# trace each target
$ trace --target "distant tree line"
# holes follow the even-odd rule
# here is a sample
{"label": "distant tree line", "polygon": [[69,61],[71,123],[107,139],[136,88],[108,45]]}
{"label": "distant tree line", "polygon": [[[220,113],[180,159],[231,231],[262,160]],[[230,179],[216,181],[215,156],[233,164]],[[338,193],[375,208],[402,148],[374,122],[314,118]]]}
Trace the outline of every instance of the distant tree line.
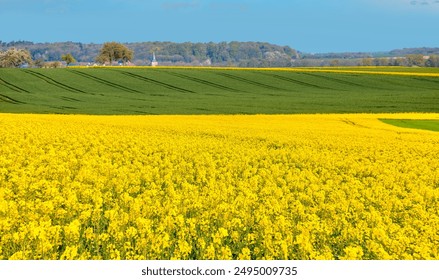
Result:
{"label": "distant tree line", "polygon": [[439,55],[408,54],[403,57],[379,58],[363,58],[360,65],[365,66],[393,66],[426,67],[439,67]]}
{"label": "distant tree line", "polygon": [[309,54],[311,53],[300,53],[300,60],[296,60],[292,65],[297,67],[328,66],[406,66],[410,67],[414,66],[425,67],[439,67],[439,48],[406,48],[404,49],[399,49],[386,52],[374,52],[370,53],[362,52],[323,53]]}
{"label": "distant tree line", "polygon": [[393,57],[400,57],[409,55],[418,54],[416,55],[422,54],[425,56],[435,55],[439,55],[439,48],[427,48],[423,47],[425,48],[410,48],[398,49],[390,51],[388,56]]}
{"label": "distant tree line", "polygon": [[301,67],[324,66],[404,66],[439,67],[439,48],[416,48],[396,50],[388,52],[367,53],[361,52],[327,53],[313,54],[301,53],[287,46],[280,46],[267,43],[255,42],[188,43],[156,42],[134,43],[121,44],[116,42],[108,42],[104,44],[87,44],[70,42],[56,43],[35,43],[27,41],[4,42],[0,41],[0,67],[18,67],[22,65],[31,65],[35,67],[62,67],[61,61],[64,61],[67,66],[75,63],[86,64],[92,64],[96,63],[110,65],[116,63],[124,64],[131,63],[138,65],[149,65],[154,51],[160,65],[225,66],[250,67]]}
{"label": "distant tree line", "polygon": [[439,55],[439,48],[405,48],[403,49],[397,49],[386,52],[351,52],[329,53],[301,53],[300,56],[303,59],[342,59],[340,60],[349,59],[376,58],[387,57],[387,58],[396,57],[404,57],[408,55],[416,54],[417,55],[421,54],[424,56]]}
{"label": "distant tree line", "polygon": [[439,55],[409,54],[401,57],[375,57],[365,56],[362,58],[324,58],[320,59],[312,58],[303,58],[299,60],[294,60],[292,67],[314,67],[337,66],[394,66],[417,67],[439,67]]}
{"label": "distant tree line", "polygon": [[[133,51],[130,61],[137,65],[149,65],[151,61],[153,52],[155,52],[157,59],[161,65],[201,65],[224,66],[257,67],[287,67],[292,66],[292,61],[297,58],[298,54],[295,50],[287,46],[280,46],[267,43],[253,42],[191,43],[153,42],[146,42],[144,43],[125,43],[124,46]],[[18,41],[6,43],[0,41],[0,50],[6,50],[10,48],[25,49],[29,51],[33,60],[46,62],[55,61],[61,61],[63,55],[70,54],[76,59],[78,63],[88,63],[103,62],[99,57],[104,44],[87,44],[70,42],[56,43],[35,43],[27,41]]]}

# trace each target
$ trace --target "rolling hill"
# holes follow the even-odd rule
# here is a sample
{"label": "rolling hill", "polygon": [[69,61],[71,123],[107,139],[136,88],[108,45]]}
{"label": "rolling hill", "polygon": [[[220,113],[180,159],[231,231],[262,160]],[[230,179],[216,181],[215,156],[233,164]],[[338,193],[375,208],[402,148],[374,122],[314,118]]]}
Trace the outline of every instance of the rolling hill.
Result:
{"label": "rolling hill", "polygon": [[0,112],[23,113],[100,114],[105,115],[184,114],[282,114],[305,113],[358,113],[403,112],[439,112],[439,73],[432,70],[419,69],[415,74],[413,68],[388,68],[386,73],[373,74],[373,71],[384,71],[376,68],[330,69],[259,69],[193,68],[114,68],[25,69],[0,69]]}

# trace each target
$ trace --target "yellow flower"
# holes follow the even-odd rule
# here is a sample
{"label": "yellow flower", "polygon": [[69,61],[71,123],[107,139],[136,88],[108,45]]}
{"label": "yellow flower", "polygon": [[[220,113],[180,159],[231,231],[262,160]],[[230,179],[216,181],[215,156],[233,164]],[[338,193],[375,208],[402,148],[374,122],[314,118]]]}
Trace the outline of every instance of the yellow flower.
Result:
{"label": "yellow flower", "polygon": [[250,249],[249,249],[246,247],[242,249],[241,252],[238,257],[239,260],[251,260],[251,253]]}
{"label": "yellow flower", "polygon": [[61,256],[60,259],[63,260],[74,260],[78,258],[78,248],[75,246],[67,246],[65,250]]}
{"label": "yellow flower", "polygon": [[[321,259],[439,259],[437,230],[439,202],[438,179],[439,162],[436,151],[439,141],[439,133],[394,127],[381,122],[380,118],[439,120],[439,114],[379,114],[187,116],[89,116],[0,114],[0,258],[7,259]],[[352,69],[348,71],[373,71],[369,69]],[[287,69],[272,69],[269,71],[291,71]],[[309,71],[328,71],[324,69],[309,69]],[[342,73],[347,69],[331,69]]]}
{"label": "yellow flower", "polygon": [[364,254],[362,248],[358,246],[349,246],[344,249],[345,255],[339,259],[348,260],[358,260],[362,258]]}

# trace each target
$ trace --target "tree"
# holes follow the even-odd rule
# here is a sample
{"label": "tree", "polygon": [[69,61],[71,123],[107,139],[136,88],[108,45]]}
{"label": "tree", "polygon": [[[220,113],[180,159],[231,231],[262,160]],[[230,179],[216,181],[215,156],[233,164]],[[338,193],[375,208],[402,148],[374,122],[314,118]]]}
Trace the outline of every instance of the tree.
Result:
{"label": "tree", "polygon": [[364,66],[372,66],[373,64],[373,59],[369,57],[365,57],[367,58],[362,58],[362,60],[361,65]]}
{"label": "tree", "polygon": [[387,58],[377,58],[373,59],[373,65],[376,66],[385,66],[389,65],[389,59]]}
{"label": "tree", "polygon": [[68,66],[73,63],[76,63],[77,62],[75,58],[69,53],[64,55],[63,56],[62,54],[61,59],[66,62],[67,66]]}
{"label": "tree", "polygon": [[426,64],[427,67],[439,67],[439,55],[431,55],[427,61]]}
{"label": "tree", "polygon": [[133,59],[134,53],[133,51],[122,44],[115,42],[108,42],[103,45],[103,46],[99,54],[96,59],[96,62],[102,63],[104,64],[108,62],[111,66],[113,64],[112,63],[116,61],[117,62],[121,61],[125,64],[129,61]]}
{"label": "tree", "polygon": [[422,54],[410,54],[406,56],[407,61],[409,66],[425,66],[425,62],[424,57]]}
{"label": "tree", "polygon": [[339,66],[340,65],[340,61],[337,59],[332,60],[330,62],[330,66],[332,67]]}
{"label": "tree", "polygon": [[395,57],[397,58],[392,58],[391,61],[391,65],[394,66],[407,66],[407,59],[402,57]]}
{"label": "tree", "polygon": [[28,50],[21,49],[11,48],[4,52],[0,52],[0,67],[6,67],[4,68],[10,67],[14,68],[19,67],[25,64],[29,64],[33,63],[31,55]]}

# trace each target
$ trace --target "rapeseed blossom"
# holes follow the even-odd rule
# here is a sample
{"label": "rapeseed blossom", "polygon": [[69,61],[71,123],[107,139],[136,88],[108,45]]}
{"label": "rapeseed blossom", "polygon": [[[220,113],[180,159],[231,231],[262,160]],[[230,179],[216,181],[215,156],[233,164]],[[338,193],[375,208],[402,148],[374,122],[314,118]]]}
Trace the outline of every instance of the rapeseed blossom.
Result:
{"label": "rapeseed blossom", "polygon": [[81,116],[0,114],[0,259],[131,259],[401,259],[439,259],[439,133],[394,127],[380,122],[378,118],[419,119],[439,119],[439,114],[373,114],[244,116]]}

